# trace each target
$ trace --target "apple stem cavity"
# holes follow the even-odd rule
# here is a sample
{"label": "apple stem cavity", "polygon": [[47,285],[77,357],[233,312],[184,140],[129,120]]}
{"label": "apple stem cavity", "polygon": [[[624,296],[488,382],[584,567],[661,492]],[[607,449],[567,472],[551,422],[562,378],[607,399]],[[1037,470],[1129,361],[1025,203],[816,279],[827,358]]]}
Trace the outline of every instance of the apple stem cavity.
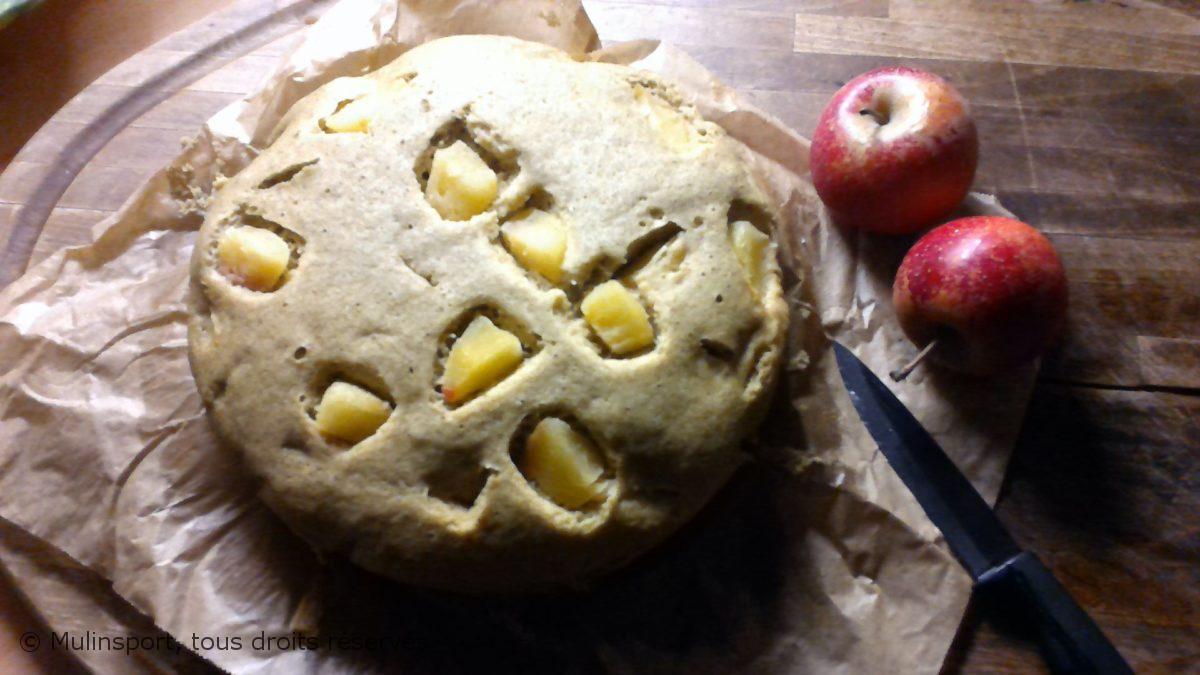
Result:
{"label": "apple stem cavity", "polygon": [[938,346],[938,340],[934,339],[929,342],[913,359],[903,366],[890,372],[889,375],[892,380],[896,382],[900,382],[906,379],[933,351]]}

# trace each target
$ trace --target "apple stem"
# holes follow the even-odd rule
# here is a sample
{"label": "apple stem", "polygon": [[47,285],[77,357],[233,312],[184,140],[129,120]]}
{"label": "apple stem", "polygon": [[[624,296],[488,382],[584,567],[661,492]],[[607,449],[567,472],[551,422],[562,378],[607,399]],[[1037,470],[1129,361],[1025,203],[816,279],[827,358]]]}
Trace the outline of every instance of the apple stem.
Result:
{"label": "apple stem", "polygon": [[935,339],[929,342],[913,359],[903,366],[890,372],[889,375],[891,379],[897,382],[905,380],[925,359],[933,351],[939,342]]}
{"label": "apple stem", "polygon": [[881,126],[888,124],[888,117],[885,112],[875,110],[873,109],[865,108],[860,111],[860,115],[868,116],[872,117],[877,124]]}

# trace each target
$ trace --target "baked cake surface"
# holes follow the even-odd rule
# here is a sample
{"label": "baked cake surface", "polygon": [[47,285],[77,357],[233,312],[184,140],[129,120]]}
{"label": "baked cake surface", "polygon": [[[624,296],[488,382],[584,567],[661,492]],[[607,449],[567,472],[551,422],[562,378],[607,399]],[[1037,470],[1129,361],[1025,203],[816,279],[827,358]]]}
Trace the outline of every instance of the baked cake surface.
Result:
{"label": "baked cake surface", "polygon": [[744,458],[742,444],[760,421],[776,378],[787,320],[765,197],[722,129],[701,119],[655,76],[621,66],[577,61],[547,46],[501,37],[459,36],[424,44],[367,76],[335,80],[293,106],[258,159],[217,189],[192,259],[191,365],[219,436],[242,452],[267,502],[295,531],[319,549],[344,554],[364,567],[408,583],[473,592],[507,592],[579,583],[623,564],[670,534],[710,499]]}

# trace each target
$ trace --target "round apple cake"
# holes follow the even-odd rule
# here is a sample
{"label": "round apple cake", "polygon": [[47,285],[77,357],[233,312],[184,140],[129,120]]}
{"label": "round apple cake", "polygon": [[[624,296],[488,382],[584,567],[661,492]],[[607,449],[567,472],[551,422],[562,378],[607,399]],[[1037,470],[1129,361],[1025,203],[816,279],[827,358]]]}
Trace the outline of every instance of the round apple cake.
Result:
{"label": "round apple cake", "polygon": [[428,42],[369,75],[332,81],[293,106],[257,159],[215,191],[193,255],[189,349],[194,376],[221,440],[242,452],[267,504],[310,544],[402,582],[469,592],[509,592],[578,584],[616,568],[663,539],[710,499],[743,459],[741,444],[761,420],[776,378],[787,320],[767,200],[732,141],[654,76],[625,67],[577,60],[547,46],[501,37],[463,36]]}

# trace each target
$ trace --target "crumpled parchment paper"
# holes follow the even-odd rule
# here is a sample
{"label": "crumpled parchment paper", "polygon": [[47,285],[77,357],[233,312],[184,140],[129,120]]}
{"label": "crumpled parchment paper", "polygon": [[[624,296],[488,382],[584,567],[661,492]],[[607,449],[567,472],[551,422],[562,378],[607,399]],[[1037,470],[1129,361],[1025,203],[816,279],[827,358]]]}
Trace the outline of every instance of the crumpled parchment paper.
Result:
{"label": "crumpled parchment paper", "polygon": [[[647,40],[603,48],[580,5],[573,1],[343,0],[309,29],[301,45],[254,94],[217,114],[172,164],[154,176],[115,216],[96,226],[92,244],[62,250],[36,266],[0,294],[0,515],[111,581],[114,590],[182,643],[223,668],[238,672],[454,672],[493,669],[631,672],[934,672],[942,663],[969,596],[970,581],[864,430],[841,385],[827,340],[839,339],[880,373],[912,356],[890,306],[890,281],[908,242],[844,232],[827,224],[807,177],[808,142],[733,92],[677,48]],[[582,57],[627,64],[665,75],[709,118],[743,143],[785,216],[778,233],[793,315],[787,370],[752,461],[700,516],[667,544],[586,594],[491,601],[404,589],[334,560],[321,562],[260,503],[235,454],[216,444],[187,366],[185,329],[188,258],[213,183],[249,162],[281,114],[302,96],[337,76],[365,73],[424,41],[452,33],[504,33],[550,43]],[[922,369],[895,390],[990,501],[995,499],[1028,399],[1034,370],[983,383]],[[1005,213],[990,196],[971,195],[963,213]]]}

